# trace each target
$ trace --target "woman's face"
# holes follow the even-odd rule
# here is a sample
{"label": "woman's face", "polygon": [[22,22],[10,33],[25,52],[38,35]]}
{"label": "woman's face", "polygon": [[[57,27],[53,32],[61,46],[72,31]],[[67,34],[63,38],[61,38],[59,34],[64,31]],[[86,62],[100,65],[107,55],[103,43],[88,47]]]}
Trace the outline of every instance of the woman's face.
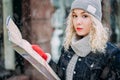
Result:
{"label": "woman's face", "polygon": [[89,34],[91,26],[92,26],[92,21],[89,14],[83,10],[79,9],[74,9],[72,13],[73,20],[71,21],[73,21],[73,25],[77,35],[79,36],[83,36],[83,37]]}

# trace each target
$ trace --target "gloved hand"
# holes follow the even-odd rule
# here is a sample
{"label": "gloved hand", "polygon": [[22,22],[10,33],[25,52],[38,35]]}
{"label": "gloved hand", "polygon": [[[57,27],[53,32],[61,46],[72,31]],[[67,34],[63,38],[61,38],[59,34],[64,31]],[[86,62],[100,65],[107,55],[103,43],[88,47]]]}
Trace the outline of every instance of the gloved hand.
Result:
{"label": "gloved hand", "polygon": [[32,45],[33,50],[35,50],[42,58],[48,62],[50,61],[51,57],[49,53],[45,53],[38,45]]}

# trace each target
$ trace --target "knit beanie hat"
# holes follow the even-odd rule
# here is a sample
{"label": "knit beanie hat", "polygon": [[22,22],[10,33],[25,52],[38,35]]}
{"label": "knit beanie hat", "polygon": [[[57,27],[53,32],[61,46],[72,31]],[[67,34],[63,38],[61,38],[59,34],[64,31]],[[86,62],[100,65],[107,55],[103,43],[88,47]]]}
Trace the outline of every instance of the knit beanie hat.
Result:
{"label": "knit beanie hat", "polygon": [[74,0],[71,6],[71,10],[78,8],[82,9],[93,15],[95,17],[96,17],[100,22],[102,17],[101,4],[101,0]]}

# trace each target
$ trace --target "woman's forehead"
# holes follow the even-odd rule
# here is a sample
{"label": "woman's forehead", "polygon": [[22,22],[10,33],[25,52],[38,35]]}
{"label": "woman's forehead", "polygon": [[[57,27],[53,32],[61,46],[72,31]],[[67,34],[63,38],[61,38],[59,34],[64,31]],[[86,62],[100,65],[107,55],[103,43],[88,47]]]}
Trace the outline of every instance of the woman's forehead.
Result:
{"label": "woman's forehead", "polygon": [[89,13],[84,10],[77,8],[75,9],[73,9],[72,13]]}

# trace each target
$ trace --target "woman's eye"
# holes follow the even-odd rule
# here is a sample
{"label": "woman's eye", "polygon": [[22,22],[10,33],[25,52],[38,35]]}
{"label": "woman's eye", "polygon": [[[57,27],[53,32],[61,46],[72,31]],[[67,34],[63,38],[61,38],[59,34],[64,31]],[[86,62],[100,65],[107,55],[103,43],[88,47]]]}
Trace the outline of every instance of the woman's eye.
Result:
{"label": "woman's eye", "polygon": [[86,18],[88,17],[88,15],[84,15],[81,17]]}
{"label": "woman's eye", "polygon": [[78,15],[73,15],[73,18],[76,18],[77,16]]}

